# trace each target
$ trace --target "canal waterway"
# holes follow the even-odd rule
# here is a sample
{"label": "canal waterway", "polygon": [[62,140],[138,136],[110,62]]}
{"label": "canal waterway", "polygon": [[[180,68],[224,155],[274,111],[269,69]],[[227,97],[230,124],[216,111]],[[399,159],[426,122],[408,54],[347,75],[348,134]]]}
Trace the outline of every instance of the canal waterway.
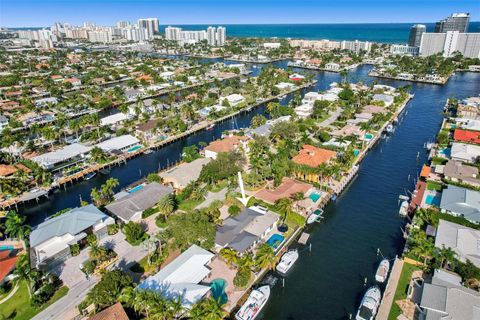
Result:
{"label": "canal waterway", "polygon": [[[381,257],[377,255],[377,248],[387,257],[391,258],[400,253],[403,246],[402,230],[406,221],[398,216],[398,195],[414,188],[414,179],[428,156],[423,147],[425,142],[431,141],[440,127],[443,106],[447,98],[453,96],[461,98],[480,94],[480,73],[458,73],[445,85],[412,84],[412,91],[415,95],[400,118],[394,134],[381,140],[365,158],[360,166],[359,174],[337,200],[326,208],[323,221],[306,230],[311,234],[312,251],[304,249],[290,274],[286,277],[284,286],[280,283],[273,288],[271,297],[262,315],[262,319],[345,319],[354,313],[364,291],[364,279],[367,278],[367,286],[373,283],[374,272]],[[95,178],[68,186],[64,189],[58,189],[46,200],[18,208],[20,212],[28,216],[28,222],[34,226],[61,209],[78,206],[81,199],[89,201],[91,188],[100,186],[110,177],[118,178],[120,184],[118,190],[147,175],[180,160],[182,149],[186,146],[219,139],[224,130],[243,128],[249,126],[252,116],[266,113],[263,105],[247,113],[243,113],[230,120],[218,124],[211,130],[201,131],[182,140],[177,141],[149,154],[142,155],[119,167],[113,167],[108,175],[98,174]],[[367,77],[371,66],[361,66],[349,72],[348,80],[352,82],[360,81],[367,83],[375,82],[396,86],[403,86],[410,83]],[[318,82],[312,90],[324,90],[333,82],[341,81],[339,73],[315,72]],[[262,65],[250,65],[254,76],[261,69]],[[286,67],[286,62],[277,62],[277,66]],[[281,102],[286,103],[294,95],[290,95]]]}

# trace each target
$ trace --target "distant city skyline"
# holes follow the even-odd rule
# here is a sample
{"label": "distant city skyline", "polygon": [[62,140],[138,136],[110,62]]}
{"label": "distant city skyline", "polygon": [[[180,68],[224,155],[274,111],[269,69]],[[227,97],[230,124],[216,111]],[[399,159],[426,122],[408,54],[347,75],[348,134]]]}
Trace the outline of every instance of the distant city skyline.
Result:
{"label": "distant city skyline", "polygon": [[76,0],[48,0],[44,1],[32,0],[0,0],[0,25],[8,27],[45,27],[57,22],[67,22],[77,25],[89,20],[100,25],[113,25],[116,21],[123,20],[135,21],[143,17],[158,17],[160,25],[197,24],[283,24],[323,23],[417,23],[434,22],[444,18],[455,12],[470,12],[471,21],[480,21],[480,9],[477,0],[452,1],[444,0],[433,2],[429,0],[407,0],[392,2],[373,0],[356,1],[352,0],[327,1],[323,0],[300,0],[295,2],[284,0],[248,0],[238,1],[202,0],[179,0],[168,2],[158,2],[151,0]]}

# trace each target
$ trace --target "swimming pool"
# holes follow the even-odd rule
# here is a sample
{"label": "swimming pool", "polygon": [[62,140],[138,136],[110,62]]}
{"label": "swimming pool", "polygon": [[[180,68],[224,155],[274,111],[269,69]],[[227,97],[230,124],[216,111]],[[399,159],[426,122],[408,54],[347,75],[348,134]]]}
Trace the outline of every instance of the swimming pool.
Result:
{"label": "swimming pool", "polygon": [[433,195],[427,195],[425,200],[426,204],[431,205],[439,206],[440,204],[440,197]]}
{"label": "swimming pool", "polygon": [[441,150],[438,152],[442,155],[446,155],[444,156],[450,157],[451,152],[450,148],[445,148]]}
{"label": "swimming pool", "polygon": [[367,140],[371,140],[373,137],[373,135],[368,133],[364,135],[364,139]]}
{"label": "swimming pool", "polygon": [[128,191],[129,193],[133,193],[137,191],[142,189],[144,186],[145,185],[141,184],[137,186],[136,186]]}
{"label": "swimming pool", "polygon": [[219,278],[213,280],[210,285],[210,289],[212,297],[217,301],[219,301],[222,305],[226,303],[228,299],[228,295],[224,292],[227,285],[226,279]]}
{"label": "swimming pool", "polygon": [[0,247],[0,251],[9,251],[14,250],[14,246],[10,245],[1,245]]}
{"label": "swimming pool", "polygon": [[355,156],[358,156],[360,154],[360,150],[356,149],[354,149],[354,151],[353,151]]}
{"label": "swimming pool", "polygon": [[129,153],[137,151],[138,150],[142,148],[140,147],[142,146],[139,145],[135,146],[129,149],[128,150]]}
{"label": "swimming pool", "polygon": [[279,234],[273,234],[267,241],[266,243],[270,246],[275,249],[279,247],[282,242],[284,241],[285,237]]}
{"label": "swimming pool", "polygon": [[321,197],[321,193],[317,192],[314,192],[310,194],[309,197],[313,202],[317,202]]}

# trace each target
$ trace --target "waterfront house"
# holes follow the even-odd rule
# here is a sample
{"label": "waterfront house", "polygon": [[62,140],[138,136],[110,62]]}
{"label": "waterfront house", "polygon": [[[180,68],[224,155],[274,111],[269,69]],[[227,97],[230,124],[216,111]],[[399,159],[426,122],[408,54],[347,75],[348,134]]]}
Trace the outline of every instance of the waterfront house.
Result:
{"label": "waterfront house", "polygon": [[462,286],[460,276],[454,273],[444,270],[436,269],[431,280],[423,284],[421,295],[421,299],[419,305],[421,319],[476,319],[480,308],[480,293],[471,289]]}
{"label": "waterfront house", "polygon": [[[306,144],[302,148],[298,154],[292,158],[292,161],[298,165],[313,168],[318,168],[322,164],[327,164],[336,157],[337,153],[331,150],[319,148],[311,145]],[[319,183],[320,179],[319,175],[309,170],[305,171],[299,167],[294,170],[294,174],[297,178],[311,182]]]}
{"label": "waterfront house", "polygon": [[443,167],[443,173],[446,178],[454,182],[466,183],[473,186],[480,186],[480,179],[477,178],[479,173],[479,171],[477,167],[464,164],[462,162],[453,160],[449,160]]}
{"label": "waterfront house", "polygon": [[269,136],[271,131],[271,127],[276,123],[283,121],[289,121],[291,117],[292,116],[283,116],[276,119],[269,120],[263,125],[256,128],[246,128],[245,131],[245,135],[251,138],[255,137],[256,136],[263,136],[267,137]]}
{"label": "waterfront house", "polygon": [[128,135],[124,135],[112,138],[104,141],[96,145],[98,147],[104,151],[107,152],[124,152],[134,147],[138,146],[140,141],[135,137],[131,135],[127,134]]}
{"label": "waterfront house", "polygon": [[330,135],[336,137],[344,137],[352,135],[354,135],[358,137],[363,137],[366,133],[366,131],[361,129],[358,125],[352,124],[348,124],[346,125],[340,129],[336,129],[331,132]]}
{"label": "waterfront house", "polygon": [[456,142],[452,144],[451,151],[451,158],[454,160],[466,162],[471,163],[475,163],[478,158],[480,155],[480,146],[473,145],[469,144],[459,143]]}
{"label": "waterfront house", "polygon": [[124,94],[127,100],[127,101],[132,102],[136,100],[138,98],[142,96],[143,92],[139,90],[135,89],[129,89],[125,91]]}
{"label": "waterfront house", "polygon": [[305,103],[295,108],[294,110],[296,114],[299,118],[305,119],[309,117],[313,112],[313,105],[311,104]]}
{"label": "waterfront house", "polygon": [[219,100],[219,104],[222,105],[223,105],[224,101],[226,100],[230,106],[234,107],[235,106],[245,101],[245,99],[242,95],[238,94],[232,94],[225,97],[220,97]]}
{"label": "waterfront house", "polygon": [[313,105],[317,100],[322,100],[322,96],[320,93],[312,91],[305,94],[303,100],[302,98],[302,103],[305,104],[309,104]]}
{"label": "waterfront house", "polygon": [[384,107],[372,105],[368,105],[364,107],[363,106],[362,113],[374,114],[377,113],[385,114],[388,113],[388,109],[387,111]]}
{"label": "waterfront house", "polygon": [[180,297],[182,305],[187,308],[191,308],[196,303],[205,297],[210,290],[210,286],[206,285],[200,284],[204,279],[208,277],[211,271],[208,266],[214,257],[214,254],[196,245],[192,245],[178,257],[154,275],[150,276],[140,283],[137,288],[144,290],[150,290],[158,293],[168,300],[173,300]]}
{"label": "waterfront house", "polygon": [[284,198],[289,198],[296,193],[300,193],[307,194],[313,189],[312,185],[289,178],[284,177],[281,184],[277,188],[271,189],[263,188],[256,193],[255,193],[254,197],[263,201],[270,204],[274,204],[278,200]]}
{"label": "waterfront house", "polygon": [[454,134],[454,140],[457,141],[475,144],[479,144],[480,142],[480,132],[476,131],[472,131],[460,129],[455,129]]}
{"label": "waterfront house", "polygon": [[161,172],[160,176],[165,184],[170,184],[174,188],[178,190],[182,190],[190,183],[196,181],[199,177],[203,166],[210,162],[212,160],[209,158],[200,158],[188,163],[183,163],[168,170]]}
{"label": "waterfront house", "polygon": [[440,219],[436,234],[435,243],[436,248],[451,248],[455,253],[458,259],[463,262],[469,260],[476,266],[480,268],[480,249],[477,244],[480,243],[480,231],[475,229],[451,222]]}
{"label": "waterfront house", "polygon": [[458,127],[468,130],[480,131],[480,119],[474,119],[460,118],[456,118],[455,120]]}
{"label": "waterfront house", "polygon": [[325,64],[325,69],[329,71],[333,71],[336,72],[340,71],[340,65],[338,63],[330,62]]}
{"label": "waterfront house", "polygon": [[78,207],[60,215],[52,218],[40,224],[33,229],[29,237],[31,262],[33,267],[48,270],[70,258],[70,246],[84,241],[88,234],[95,234],[99,240],[107,236],[107,226],[114,223],[114,219],[103,213],[92,204],[82,207]]}
{"label": "waterfront house", "polygon": [[159,184],[159,183],[154,182],[147,184],[138,186],[128,191],[122,191],[114,195],[115,200],[106,206],[106,210],[118,218],[123,222],[127,223],[131,221],[136,222],[140,221],[142,217],[142,213],[146,210],[155,206],[162,197],[173,193],[173,188]]}
{"label": "waterfront house", "polygon": [[146,142],[154,141],[158,139],[159,137],[157,125],[160,121],[156,119],[152,119],[144,123],[137,125],[135,131],[136,131],[136,135]]}
{"label": "waterfront house", "polygon": [[282,82],[277,84],[274,86],[281,90],[290,90],[294,88],[296,86],[292,83]]}
{"label": "waterfront house", "polygon": [[373,97],[373,99],[374,101],[383,102],[386,107],[387,107],[393,104],[394,100],[394,97],[390,95],[384,94],[375,94]]}
{"label": "waterfront house", "polygon": [[440,205],[442,212],[457,216],[463,217],[473,223],[480,223],[480,192],[464,188],[451,185],[447,185],[449,186],[443,190]]}
{"label": "waterfront house", "polygon": [[48,170],[57,171],[85,160],[85,156],[88,154],[92,147],[81,145],[83,144],[75,143],[74,144],[68,145],[60,149],[39,155],[31,158],[31,160],[35,162],[44,168]]}
{"label": "waterfront house", "polygon": [[233,135],[220,140],[213,141],[204,149],[205,157],[207,158],[216,159],[218,154],[224,152],[242,151],[248,153],[249,149],[248,148],[248,144],[249,138],[245,136],[235,136]]}
{"label": "waterfront house", "polygon": [[36,99],[34,103],[36,107],[41,108],[49,105],[53,105],[58,103],[58,99],[55,97],[48,97],[46,98]]}
{"label": "waterfront house", "polygon": [[197,113],[201,116],[205,118],[209,116],[212,111],[215,112],[220,112],[226,109],[227,108],[221,105],[217,104],[216,105],[205,107],[197,111]]}
{"label": "waterfront house", "polygon": [[129,119],[129,117],[127,114],[121,112],[108,116],[104,117],[100,119],[100,126],[108,126],[112,127],[113,126],[121,123]]}
{"label": "waterfront house", "polygon": [[273,230],[280,218],[279,215],[264,208],[256,206],[253,206],[248,208],[244,208],[239,214],[233,217],[229,217],[223,221],[222,226],[217,226],[217,230],[215,240],[216,248],[220,250],[227,247],[235,250],[241,254],[254,248],[258,243],[266,238],[267,234]]}
{"label": "waterfront house", "polygon": [[476,120],[480,120],[480,97],[470,97],[463,100],[458,104],[457,109],[457,117],[465,118],[470,119]]}

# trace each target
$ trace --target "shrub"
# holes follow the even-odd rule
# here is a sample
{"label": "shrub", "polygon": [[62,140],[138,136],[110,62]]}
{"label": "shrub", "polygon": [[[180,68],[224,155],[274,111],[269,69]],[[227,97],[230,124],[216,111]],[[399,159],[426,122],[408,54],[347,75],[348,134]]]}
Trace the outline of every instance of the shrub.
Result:
{"label": "shrub", "polygon": [[234,277],[233,282],[236,287],[242,288],[247,286],[249,282],[251,277],[251,273],[250,269],[246,268],[241,268]]}
{"label": "shrub", "polygon": [[88,275],[94,274],[93,273],[96,267],[96,265],[94,261],[89,260],[83,263],[83,268],[82,268],[84,272]]}
{"label": "shrub", "polygon": [[132,245],[138,245],[146,239],[147,235],[140,224],[130,221],[129,223],[124,225],[123,230],[122,230],[126,237],[126,240]]}
{"label": "shrub", "polygon": [[152,208],[149,208],[143,211],[142,214],[142,219],[144,219],[158,212],[160,210],[156,207]]}
{"label": "shrub", "polygon": [[77,256],[80,252],[80,248],[79,244],[76,243],[70,246],[70,252],[72,256]]}
{"label": "shrub", "polygon": [[160,176],[156,173],[149,173],[147,177],[147,181],[150,183],[154,182],[161,183],[162,180]]}
{"label": "shrub", "polygon": [[108,235],[113,235],[117,233],[118,233],[119,227],[119,225],[117,224],[110,224],[112,225],[108,225],[107,228]]}
{"label": "shrub", "polygon": [[233,205],[229,207],[228,212],[230,216],[234,216],[238,215],[241,211],[241,208],[240,207],[236,205]]}
{"label": "shrub", "polygon": [[88,236],[87,234],[86,240],[87,242],[90,246],[93,245],[97,244],[98,242],[97,236],[94,234],[89,234]]}

